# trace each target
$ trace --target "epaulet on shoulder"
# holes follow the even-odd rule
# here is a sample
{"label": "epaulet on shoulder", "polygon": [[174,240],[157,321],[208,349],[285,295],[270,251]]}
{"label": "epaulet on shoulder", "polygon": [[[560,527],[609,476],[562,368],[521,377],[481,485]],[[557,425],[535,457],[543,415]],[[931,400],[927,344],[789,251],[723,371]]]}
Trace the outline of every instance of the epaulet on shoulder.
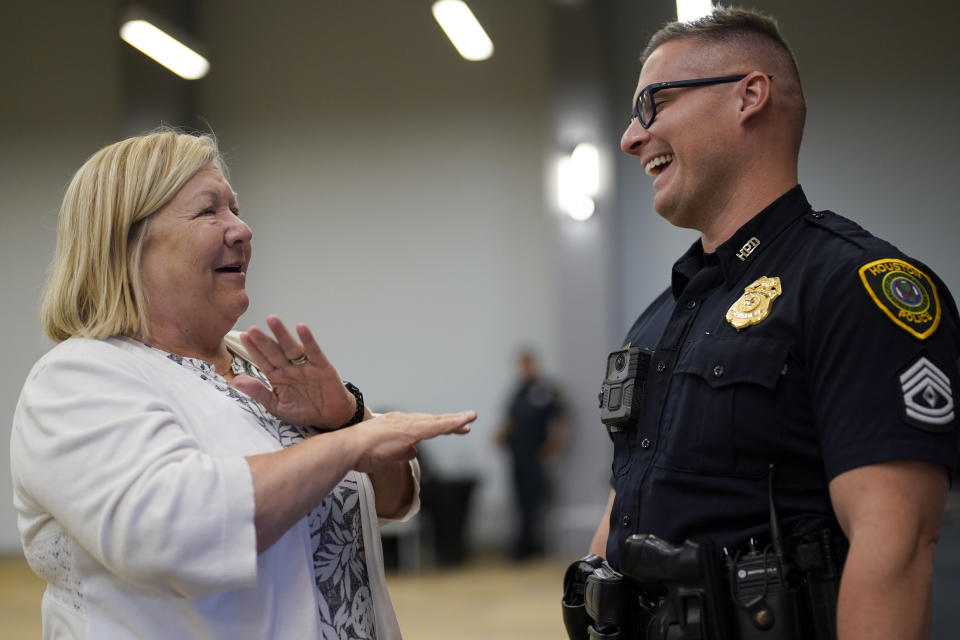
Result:
{"label": "epaulet on shoulder", "polygon": [[822,211],[811,210],[803,216],[804,221],[850,243],[859,248],[865,250],[869,249],[871,241],[876,241],[875,237],[854,221],[828,210]]}

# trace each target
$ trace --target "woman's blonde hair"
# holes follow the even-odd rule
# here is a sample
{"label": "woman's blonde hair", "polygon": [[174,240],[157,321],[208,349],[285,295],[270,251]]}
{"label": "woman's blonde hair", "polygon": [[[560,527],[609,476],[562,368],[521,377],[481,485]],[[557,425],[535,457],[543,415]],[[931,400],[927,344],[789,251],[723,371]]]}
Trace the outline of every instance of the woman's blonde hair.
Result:
{"label": "woman's blonde hair", "polygon": [[198,170],[211,163],[226,171],[214,137],[207,135],[195,135],[164,128],[146,135],[129,138],[105,147],[89,158],[74,176],[67,190],[60,210],[56,249],[43,295],[41,314],[44,331],[56,342],[75,336],[102,338],[117,334],[146,334],[148,325],[146,306],[140,272],[141,256],[151,215],[164,206]]}

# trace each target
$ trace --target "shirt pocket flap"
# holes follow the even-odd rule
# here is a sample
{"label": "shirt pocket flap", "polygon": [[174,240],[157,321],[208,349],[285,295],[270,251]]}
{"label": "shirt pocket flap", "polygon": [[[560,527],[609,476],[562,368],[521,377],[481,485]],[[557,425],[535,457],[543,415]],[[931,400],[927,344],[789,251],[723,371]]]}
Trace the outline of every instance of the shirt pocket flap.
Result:
{"label": "shirt pocket flap", "polygon": [[743,336],[733,337],[712,337],[694,343],[684,350],[677,365],[676,372],[695,375],[701,378],[712,388],[719,388],[734,384],[755,384],[771,390],[775,389],[780,376],[784,373],[789,346],[788,342],[766,338]]}

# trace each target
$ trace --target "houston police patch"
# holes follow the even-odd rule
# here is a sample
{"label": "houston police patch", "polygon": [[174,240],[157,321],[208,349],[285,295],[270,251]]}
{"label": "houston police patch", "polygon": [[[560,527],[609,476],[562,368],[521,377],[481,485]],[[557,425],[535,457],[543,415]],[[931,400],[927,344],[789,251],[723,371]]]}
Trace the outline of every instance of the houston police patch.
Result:
{"label": "houston police patch", "polygon": [[859,275],[870,297],[883,312],[898,326],[923,341],[935,332],[940,322],[941,308],[935,284],[927,274],[905,261],[895,258],[886,258],[867,263],[859,268]]}
{"label": "houston police patch", "polygon": [[924,430],[939,432],[951,431],[955,417],[952,384],[950,378],[925,356],[921,356],[899,376],[899,380],[903,397],[904,416],[908,422]]}

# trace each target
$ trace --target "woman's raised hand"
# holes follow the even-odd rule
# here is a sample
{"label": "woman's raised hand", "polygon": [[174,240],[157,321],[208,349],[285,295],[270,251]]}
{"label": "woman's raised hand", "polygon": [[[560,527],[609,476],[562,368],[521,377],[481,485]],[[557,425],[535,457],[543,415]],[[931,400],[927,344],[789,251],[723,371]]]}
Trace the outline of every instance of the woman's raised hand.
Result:
{"label": "woman's raised hand", "polygon": [[329,362],[305,324],[295,326],[299,342],[276,315],[269,315],[265,321],[275,337],[269,336],[257,327],[252,327],[241,335],[241,340],[251,359],[273,386],[272,392],[255,378],[237,375],[232,384],[265,406],[269,412],[289,423],[322,428],[336,428],[349,421],[356,411],[356,399],[345,387],[333,365]]}
{"label": "woman's raised hand", "polygon": [[350,428],[360,438],[359,449],[361,453],[359,460],[354,467],[358,471],[371,472],[385,463],[413,459],[417,453],[416,444],[421,441],[442,435],[470,433],[470,424],[477,418],[475,410],[437,415],[418,413],[390,412],[365,421]]}

